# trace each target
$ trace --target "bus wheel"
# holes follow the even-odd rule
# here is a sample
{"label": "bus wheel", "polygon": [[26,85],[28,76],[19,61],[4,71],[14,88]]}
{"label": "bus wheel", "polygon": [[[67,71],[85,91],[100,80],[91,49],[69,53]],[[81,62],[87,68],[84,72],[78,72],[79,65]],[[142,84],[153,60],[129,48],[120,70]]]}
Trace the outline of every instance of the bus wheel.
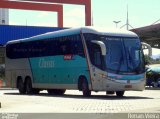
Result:
{"label": "bus wheel", "polygon": [[116,91],[117,98],[118,97],[123,97],[125,91]]}
{"label": "bus wheel", "polygon": [[22,79],[18,79],[17,83],[17,87],[18,89],[20,94],[25,94],[26,92],[25,86]]}
{"label": "bus wheel", "polygon": [[27,78],[26,81],[25,85],[26,83],[26,93],[29,94],[33,94],[33,92],[32,83],[30,78]]}
{"label": "bus wheel", "polygon": [[66,90],[64,89],[48,89],[47,91],[49,95],[63,95],[64,94]]}
{"label": "bus wheel", "polygon": [[89,97],[91,95],[91,91],[89,90],[88,83],[86,79],[83,79],[82,84],[81,83],[82,89],[81,87],[83,94],[84,97]]}

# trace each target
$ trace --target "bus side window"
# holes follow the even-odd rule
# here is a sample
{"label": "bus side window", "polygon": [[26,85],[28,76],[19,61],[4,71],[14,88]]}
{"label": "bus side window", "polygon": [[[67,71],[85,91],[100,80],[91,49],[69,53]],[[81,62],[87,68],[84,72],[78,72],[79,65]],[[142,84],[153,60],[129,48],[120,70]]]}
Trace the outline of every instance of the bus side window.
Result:
{"label": "bus side window", "polygon": [[71,45],[72,49],[72,54],[82,56],[80,57],[85,57],[84,52],[82,41],[80,35],[75,35],[71,37],[71,41],[72,47]]}
{"label": "bus side window", "polygon": [[61,55],[71,54],[71,42],[69,38],[70,37],[61,37],[60,42],[60,51]]}
{"label": "bus side window", "polygon": [[101,57],[100,59],[101,55],[101,52],[99,51],[95,51],[94,55],[95,61],[94,62],[96,66],[101,67]]}
{"label": "bus side window", "polygon": [[93,65],[94,65],[101,69],[103,68],[102,63],[103,65],[102,60],[102,54],[101,56],[102,52],[101,54],[101,49],[99,45],[95,44],[92,43],[91,46],[90,58]]}

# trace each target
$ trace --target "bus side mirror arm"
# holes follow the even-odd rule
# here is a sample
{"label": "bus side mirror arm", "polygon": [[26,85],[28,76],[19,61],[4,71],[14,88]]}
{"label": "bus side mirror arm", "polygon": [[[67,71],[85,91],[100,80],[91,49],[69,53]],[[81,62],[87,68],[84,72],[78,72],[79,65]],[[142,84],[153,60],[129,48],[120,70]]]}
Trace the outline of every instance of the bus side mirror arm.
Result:
{"label": "bus side mirror arm", "polygon": [[106,48],[105,44],[101,41],[98,41],[95,40],[91,41],[91,42],[96,44],[100,46],[101,48],[102,55],[105,56],[106,54]]}

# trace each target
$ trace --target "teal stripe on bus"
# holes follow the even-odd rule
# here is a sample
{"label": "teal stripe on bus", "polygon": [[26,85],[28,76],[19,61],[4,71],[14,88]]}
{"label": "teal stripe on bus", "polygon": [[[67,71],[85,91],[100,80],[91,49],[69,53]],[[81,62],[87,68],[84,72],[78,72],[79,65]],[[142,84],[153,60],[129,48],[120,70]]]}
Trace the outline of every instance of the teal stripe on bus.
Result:
{"label": "teal stripe on bus", "polygon": [[[86,58],[80,57],[82,56],[74,55],[71,60],[64,60],[64,56],[60,55],[62,56],[56,56],[42,57],[30,58],[30,60],[32,71],[34,82],[35,83],[41,83],[66,84],[76,84],[78,83],[78,79],[80,75],[84,75],[88,79],[90,78],[89,75],[88,69],[86,61]],[[89,82],[90,84],[90,81]]]}

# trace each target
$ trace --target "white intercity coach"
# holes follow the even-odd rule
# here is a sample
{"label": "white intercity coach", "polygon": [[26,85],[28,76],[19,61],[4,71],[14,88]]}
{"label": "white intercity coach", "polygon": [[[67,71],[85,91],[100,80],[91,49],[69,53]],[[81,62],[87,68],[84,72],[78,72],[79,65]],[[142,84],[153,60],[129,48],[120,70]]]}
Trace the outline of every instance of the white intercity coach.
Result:
{"label": "white intercity coach", "polygon": [[134,33],[130,31],[106,30],[100,28],[88,27],[84,27],[80,28],[74,28],[51,32],[44,34],[28,38],[11,41],[8,42],[6,46],[6,76],[7,86],[15,88],[18,88],[21,94],[30,94],[39,93],[40,90],[47,90],[49,94],[56,94],[63,95],[66,89],[73,89],[82,91],[84,96],[90,96],[92,91],[97,91],[116,92],[116,96],[123,96],[125,91],[134,90],[140,91],[144,89],[146,80],[145,79],[145,70],[144,55],[142,49],[140,40],[138,36]]}

